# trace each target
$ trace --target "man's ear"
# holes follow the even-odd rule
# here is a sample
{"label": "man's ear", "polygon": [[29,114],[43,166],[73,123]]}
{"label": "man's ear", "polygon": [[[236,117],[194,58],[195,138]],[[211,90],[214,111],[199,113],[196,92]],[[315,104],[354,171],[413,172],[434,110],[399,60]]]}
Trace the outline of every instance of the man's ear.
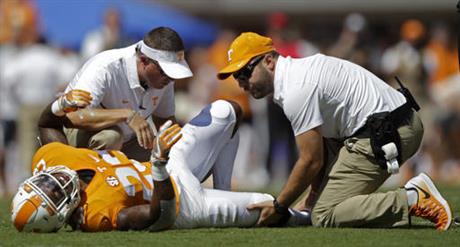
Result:
{"label": "man's ear", "polygon": [[265,65],[266,63],[266,68],[270,71],[274,71],[276,63],[276,61],[275,57],[271,54],[266,54],[264,60]]}

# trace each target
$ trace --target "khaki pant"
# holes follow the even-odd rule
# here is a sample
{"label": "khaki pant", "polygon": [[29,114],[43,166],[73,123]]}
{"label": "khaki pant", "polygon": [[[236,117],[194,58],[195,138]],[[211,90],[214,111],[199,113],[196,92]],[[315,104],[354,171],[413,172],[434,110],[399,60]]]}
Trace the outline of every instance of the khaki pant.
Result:
{"label": "khaki pant", "polygon": [[128,141],[123,143],[123,137],[122,130],[118,126],[114,126],[100,131],[87,131],[79,129],[64,129],[69,145],[76,147],[81,147],[88,148],[96,150],[120,150],[130,158],[142,162],[149,161],[150,157],[151,151],[140,147],[137,141],[137,138],[135,137]]}
{"label": "khaki pant", "polygon": [[18,116],[17,127],[17,134],[20,152],[21,153],[20,162],[26,166],[26,171],[29,172],[30,170],[30,165],[35,152],[39,146],[37,138],[38,134],[38,128],[37,124],[40,118],[41,113],[45,107],[44,105],[22,105]]}
{"label": "khaki pant", "polygon": [[[393,227],[408,225],[408,208],[406,190],[400,189],[383,193],[373,193],[380,187],[390,174],[376,163],[370,144],[370,139],[350,138],[341,143],[326,138],[325,143],[325,155],[326,175],[321,187],[322,191],[312,213],[312,221],[314,226],[321,227]],[[401,139],[402,158],[404,162],[413,155],[419,148],[423,134],[423,126],[418,116],[414,113],[411,118],[398,129]]]}

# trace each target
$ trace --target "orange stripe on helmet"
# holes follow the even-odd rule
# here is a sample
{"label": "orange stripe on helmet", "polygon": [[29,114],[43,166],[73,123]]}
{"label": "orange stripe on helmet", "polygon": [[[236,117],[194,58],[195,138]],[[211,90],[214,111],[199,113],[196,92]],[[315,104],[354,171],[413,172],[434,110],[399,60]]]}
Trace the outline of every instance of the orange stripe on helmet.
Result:
{"label": "orange stripe on helmet", "polygon": [[22,231],[25,226],[28,222],[30,218],[38,208],[42,201],[42,199],[38,196],[34,196],[29,199],[22,205],[15,218],[13,223],[18,231]]}

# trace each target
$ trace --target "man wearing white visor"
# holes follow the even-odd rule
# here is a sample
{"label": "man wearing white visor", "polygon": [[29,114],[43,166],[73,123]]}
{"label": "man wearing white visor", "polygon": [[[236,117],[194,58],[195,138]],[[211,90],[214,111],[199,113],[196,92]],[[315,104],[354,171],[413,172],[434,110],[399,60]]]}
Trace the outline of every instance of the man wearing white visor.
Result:
{"label": "man wearing white visor", "polygon": [[[193,75],[185,59],[183,41],[175,31],[166,27],[160,27],[152,30],[144,36],[143,40],[129,47],[101,52],[87,61],[66,88],[65,93],[47,107],[42,114],[42,118],[67,118],[64,135],[44,126],[40,126],[40,137],[42,144],[58,141],[78,147],[85,147],[93,149],[120,149],[129,156],[140,161],[147,161],[153,146],[154,134],[147,121],[149,117],[157,128],[168,120],[175,121],[174,86],[174,80],[191,77]],[[72,109],[80,108],[79,99],[91,99],[90,107],[73,112]]]}

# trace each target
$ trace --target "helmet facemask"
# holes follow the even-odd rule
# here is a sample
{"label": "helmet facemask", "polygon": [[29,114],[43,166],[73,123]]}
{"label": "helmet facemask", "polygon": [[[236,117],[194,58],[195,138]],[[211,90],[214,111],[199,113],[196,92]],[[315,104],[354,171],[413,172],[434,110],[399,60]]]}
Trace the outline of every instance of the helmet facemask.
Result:
{"label": "helmet facemask", "polygon": [[76,172],[63,166],[49,167],[46,170],[39,172],[24,182],[20,187],[18,192],[15,196],[12,203],[12,219],[14,224],[19,231],[54,232],[60,229],[66,222],[74,210],[80,202],[80,189],[78,177]]}

